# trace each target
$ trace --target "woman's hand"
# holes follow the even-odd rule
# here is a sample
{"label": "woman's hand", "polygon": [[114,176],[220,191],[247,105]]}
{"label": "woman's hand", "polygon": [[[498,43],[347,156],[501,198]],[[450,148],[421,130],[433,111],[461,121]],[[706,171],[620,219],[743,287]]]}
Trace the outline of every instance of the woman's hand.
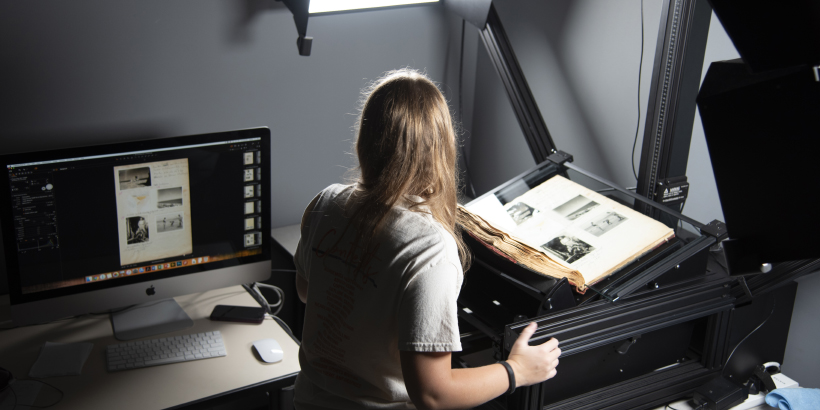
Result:
{"label": "woman's hand", "polygon": [[515,375],[516,387],[532,385],[549,379],[555,376],[557,372],[556,368],[559,363],[558,357],[561,353],[558,340],[553,338],[540,345],[534,346],[529,346],[529,340],[537,329],[537,325],[534,321],[524,328],[514,344],[507,361],[513,369]]}

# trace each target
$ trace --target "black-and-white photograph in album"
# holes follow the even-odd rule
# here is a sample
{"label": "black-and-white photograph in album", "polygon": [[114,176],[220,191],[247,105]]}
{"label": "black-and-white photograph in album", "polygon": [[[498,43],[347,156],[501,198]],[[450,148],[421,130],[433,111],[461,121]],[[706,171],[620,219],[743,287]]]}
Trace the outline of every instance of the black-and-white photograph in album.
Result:
{"label": "black-and-white photograph in album", "polygon": [[183,228],[183,218],[181,214],[172,214],[159,215],[156,220],[157,227],[156,229],[157,233],[161,233],[180,230]]}
{"label": "black-and-white photograph in album", "polygon": [[166,208],[178,207],[183,205],[183,194],[182,187],[177,187],[173,188],[157,189],[157,208],[161,209]]}
{"label": "black-and-white photograph in album", "polygon": [[523,202],[519,202],[507,208],[507,212],[517,225],[520,225],[530,219],[540,211],[530,206]]}
{"label": "black-and-white photograph in album", "polygon": [[587,243],[575,237],[566,235],[561,235],[540,246],[545,250],[570,264],[578,260],[588,254],[592,252],[595,248]]}
{"label": "black-and-white photograph in album", "polygon": [[600,204],[581,195],[579,195],[555,208],[554,211],[564,217],[570,220],[574,220],[587,213]]}
{"label": "black-and-white photograph in album", "polygon": [[615,212],[607,212],[607,213],[589,223],[590,224],[583,229],[587,232],[598,237],[611,230],[628,219],[626,217]]}
{"label": "black-and-white photograph in album", "polygon": [[141,216],[127,217],[126,220],[127,244],[130,245],[149,242],[150,238],[149,224],[145,217]]}
{"label": "black-and-white photograph in album", "polygon": [[148,187],[152,186],[151,179],[151,171],[150,167],[143,167],[139,168],[120,170],[118,174],[119,178],[119,186],[121,190]]}

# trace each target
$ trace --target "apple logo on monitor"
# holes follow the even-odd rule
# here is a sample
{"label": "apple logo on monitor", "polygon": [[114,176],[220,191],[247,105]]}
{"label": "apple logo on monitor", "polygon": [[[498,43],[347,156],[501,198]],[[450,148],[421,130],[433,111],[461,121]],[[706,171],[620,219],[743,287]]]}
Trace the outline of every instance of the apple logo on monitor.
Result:
{"label": "apple logo on monitor", "polygon": [[155,294],[155,290],[153,285],[150,285],[152,286],[146,289],[146,294],[149,296],[151,296]]}

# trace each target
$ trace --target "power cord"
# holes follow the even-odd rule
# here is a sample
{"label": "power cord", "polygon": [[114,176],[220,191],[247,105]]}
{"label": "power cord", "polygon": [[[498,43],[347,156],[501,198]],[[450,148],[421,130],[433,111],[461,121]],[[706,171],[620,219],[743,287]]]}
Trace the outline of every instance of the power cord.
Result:
{"label": "power cord", "polygon": [[[17,382],[22,381],[26,381],[37,382],[50,387],[57,391],[61,395],[55,402],[45,406],[36,406],[31,404],[27,405],[20,405],[28,408],[49,408],[54,406],[61,402],[64,396],[64,392],[58,388],[48,383],[44,382],[40,380],[28,379],[18,379]],[[9,385],[8,389],[14,397],[14,403],[11,408],[11,410],[17,409],[18,402],[18,398],[17,393],[13,390],[13,385]]]}
{"label": "power cord", "polygon": [[640,127],[641,115],[641,106],[640,99],[642,68],[642,64],[644,53],[644,7],[643,0],[640,0],[641,22],[641,48],[639,68],[638,78],[637,97],[638,118],[636,126],[635,137],[633,142],[631,162],[634,177],[638,182],[638,178],[634,162],[634,155]]}
{"label": "power cord", "polygon": [[[264,308],[266,313],[275,316],[280,312],[284,305],[284,293],[282,289],[277,286],[255,282],[250,284],[243,284],[242,287],[251,294],[252,297]],[[270,304],[260,291],[258,287],[267,288],[273,290],[278,294],[279,299],[275,304]],[[274,311],[270,308],[278,308]]]}
{"label": "power cord", "polygon": [[[261,295],[260,287],[270,289],[276,292],[279,296],[279,300],[275,303],[271,304],[263,297],[267,306],[267,310],[272,316],[276,316],[282,309],[284,305],[284,293],[282,289],[276,286],[267,284],[255,283],[254,285],[255,291]],[[271,313],[271,308],[275,308],[277,309]]]}
{"label": "power cord", "polygon": [[[273,285],[257,283],[245,284],[241,286],[252,295],[251,296],[265,309],[266,314],[265,316],[275,321],[280,325],[296,344],[300,346],[301,344],[297,337],[294,334],[291,328],[280,318],[276,316],[281,310],[284,304],[284,294],[281,288]],[[274,304],[269,304],[259,289],[259,287],[268,288],[274,290],[279,296],[279,301]],[[296,272],[293,270],[279,269],[275,269],[271,271],[277,271]],[[270,311],[272,307],[278,307],[275,312]]]}
{"label": "power cord", "polygon": [[750,332],[739,342],[737,344],[733,349],[724,364],[723,369],[721,373],[721,377],[724,374],[733,355],[739,346],[745,341],[754,333],[763,326],[772,315],[775,309],[776,305],[776,299],[772,298],[772,307],[770,312],[764,320],[756,327]]}
{"label": "power cord", "polygon": [[298,346],[302,346],[300,342],[296,337],[289,326],[280,318],[276,316],[271,315],[267,315],[265,316],[269,317],[277,322],[285,331]]}

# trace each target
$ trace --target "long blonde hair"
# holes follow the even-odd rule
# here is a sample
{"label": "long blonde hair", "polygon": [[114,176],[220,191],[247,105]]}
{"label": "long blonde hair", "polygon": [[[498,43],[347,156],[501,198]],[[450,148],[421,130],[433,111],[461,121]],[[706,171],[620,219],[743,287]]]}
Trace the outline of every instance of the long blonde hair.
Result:
{"label": "long blonde hair", "polygon": [[360,190],[355,196],[360,203],[353,220],[359,231],[359,237],[366,245],[378,234],[391,208],[408,196],[416,196],[423,199],[410,205],[410,211],[421,211],[424,207],[453,237],[457,245],[462,266],[465,271],[469,268],[470,254],[461,237],[460,227],[457,223],[457,206],[458,184],[456,136],[448,105],[442,93],[428,77],[412,69],[401,69],[387,73],[365,90],[365,97],[358,122],[358,136],[355,147],[359,162],[360,176],[358,182]]}

